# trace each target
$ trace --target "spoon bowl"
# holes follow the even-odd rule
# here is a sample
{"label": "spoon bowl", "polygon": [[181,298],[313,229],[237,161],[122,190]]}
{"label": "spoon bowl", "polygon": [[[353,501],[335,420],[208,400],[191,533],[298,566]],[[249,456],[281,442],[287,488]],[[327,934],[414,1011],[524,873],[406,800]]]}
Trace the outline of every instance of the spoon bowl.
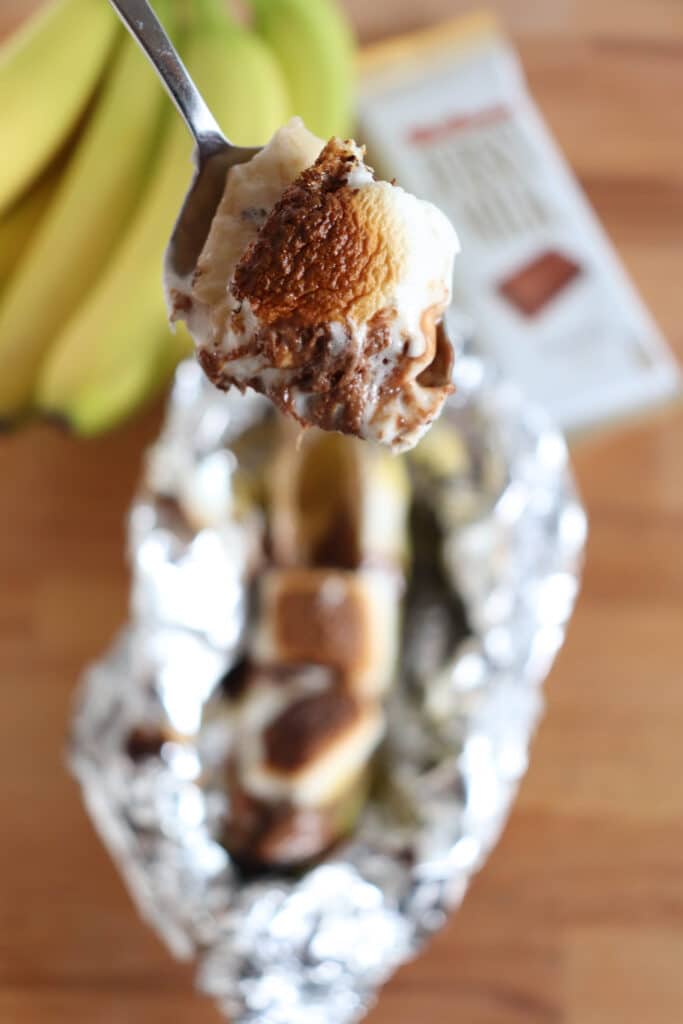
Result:
{"label": "spoon bowl", "polygon": [[240,147],[231,143],[224,135],[147,0],[110,0],[111,5],[153,66],[194,138],[196,172],[172,233],[166,256],[167,271],[180,278],[186,277],[193,272],[224,190],[226,177],[232,167],[250,160],[261,148]]}
{"label": "spoon bowl", "polygon": [[259,152],[259,148],[244,148],[225,143],[210,151],[205,147],[198,147],[196,153],[197,169],[173,230],[166,254],[166,271],[179,278],[185,278],[193,272],[207,237],[215,213],[224,191],[227,174],[233,166],[248,161]]}

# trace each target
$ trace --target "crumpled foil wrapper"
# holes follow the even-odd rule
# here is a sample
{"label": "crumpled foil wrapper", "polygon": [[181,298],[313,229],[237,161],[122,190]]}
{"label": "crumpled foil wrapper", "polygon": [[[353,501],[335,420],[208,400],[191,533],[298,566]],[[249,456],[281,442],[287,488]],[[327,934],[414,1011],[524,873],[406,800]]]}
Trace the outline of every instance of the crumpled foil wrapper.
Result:
{"label": "crumpled foil wrapper", "polygon": [[[530,406],[475,355],[464,350],[457,367],[457,391],[444,412],[468,456],[460,472],[433,480],[417,460],[415,478],[443,531],[442,567],[467,627],[454,627],[441,591],[425,583],[408,597],[401,675],[388,707],[389,732],[381,755],[383,783],[350,838],[317,866],[297,876],[242,877],[218,840],[228,801],[210,768],[221,756],[204,711],[215,700],[220,678],[234,661],[249,613],[244,579],[252,540],[248,523],[221,520],[222,497],[229,491],[240,437],[267,415],[265,402],[257,396],[223,395],[212,388],[192,361],[179,368],[162,434],[147,455],[142,485],[130,513],[129,544],[133,577],[131,621],[101,660],[86,671],[75,714],[70,759],[92,817],[142,913],[177,956],[198,959],[198,983],[237,1024],[342,1024],[361,1019],[387,977],[441,927],[496,842],[527,764],[530,739],[542,707],[540,687],[560,646],[575,599],[587,523],[569,473],[566,444],[542,412]],[[197,502],[212,524],[196,530],[178,511]]]}

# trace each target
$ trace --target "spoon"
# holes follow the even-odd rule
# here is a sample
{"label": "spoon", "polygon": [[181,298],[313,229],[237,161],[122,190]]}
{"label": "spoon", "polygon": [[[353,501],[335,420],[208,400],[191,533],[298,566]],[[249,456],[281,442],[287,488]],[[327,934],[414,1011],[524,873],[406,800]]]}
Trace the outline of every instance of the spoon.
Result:
{"label": "spoon", "polygon": [[205,242],[214,215],[223,193],[227,174],[233,166],[249,161],[261,149],[235,146],[225,137],[147,0],[110,0],[111,4],[158,74],[194,139],[196,171],[173,231],[166,256],[167,271],[181,278],[193,272]]}

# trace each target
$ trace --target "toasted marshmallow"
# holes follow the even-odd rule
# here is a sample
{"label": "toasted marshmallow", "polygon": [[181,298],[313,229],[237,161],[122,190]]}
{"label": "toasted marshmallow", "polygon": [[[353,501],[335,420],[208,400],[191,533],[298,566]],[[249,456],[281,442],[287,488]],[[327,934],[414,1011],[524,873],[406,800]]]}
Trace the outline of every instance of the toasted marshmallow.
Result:
{"label": "toasted marshmallow", "polygon": [[242,698],[238,724],[237,742],[233,750],[233,769],[240,786],[251,796],[270,803],[284,802],[299,807],[327,807],[346,792],[366,766],[384,731],[384,716],[376,703],[360,701],[337,682],[338,678],[334,672],[321,666],[292,666],[288,671],[278,670],[276,679],[270,683],[264,670]]}
{"label": "toasted marshmallow", "polygon": [[185,319],[198,346],[199,359],[211,380],[219,387],[251,387],[267,395],[280,409],[302,423],[372,439],[398,450],[412,447],[438,414],[449,392],[453,350],[439,323],[450,300],[452,269],[459,242],[449,221],[437,208],[386,182],[376,181],[357,144],[333,139],[325,145],[294,118],[253,160],[232,170],[192,280],[166,279],[172,319]]}
{"label": "toasted marshmallow", "polygon": [[269,571],[261,578],[259,622],[251,646],[252,657],[260,663],[290,663],[313,662],[331,666],[343,674],[349,693],[368,699],[382,695],[390,685],[396,668],[399,628],[400,576],[381,571],[365,570],[354,572],[323,569],[294,569]]}
{"label": "toasted marshmallow", "polygon": [[310,430],[297,445],[287,431],[269,470],[269,515],[272,558],[278,566],[303,566],[351,569],[370,567],[400,570],[405,563],[410,485],[404,463],[376,446],[368,446],[353,438]]}

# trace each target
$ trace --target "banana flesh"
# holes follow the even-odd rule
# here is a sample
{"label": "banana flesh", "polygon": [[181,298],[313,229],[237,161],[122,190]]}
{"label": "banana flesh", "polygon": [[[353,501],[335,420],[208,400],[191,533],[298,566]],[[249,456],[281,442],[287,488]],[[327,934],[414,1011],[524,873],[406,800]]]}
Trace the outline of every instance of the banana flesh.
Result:
{"label": "banana flesh", "polygon": [[275,456],[271,476],[271,529],[274,561],[280,566],[325,565],[351,569],[367,566],[401,569],[406,559],[406,519],[409,496],[409,481],[404,462],[379,448],[347,436],[312,429],[295,444],[292,439],[295,428],[283,424],[284,441]]}

